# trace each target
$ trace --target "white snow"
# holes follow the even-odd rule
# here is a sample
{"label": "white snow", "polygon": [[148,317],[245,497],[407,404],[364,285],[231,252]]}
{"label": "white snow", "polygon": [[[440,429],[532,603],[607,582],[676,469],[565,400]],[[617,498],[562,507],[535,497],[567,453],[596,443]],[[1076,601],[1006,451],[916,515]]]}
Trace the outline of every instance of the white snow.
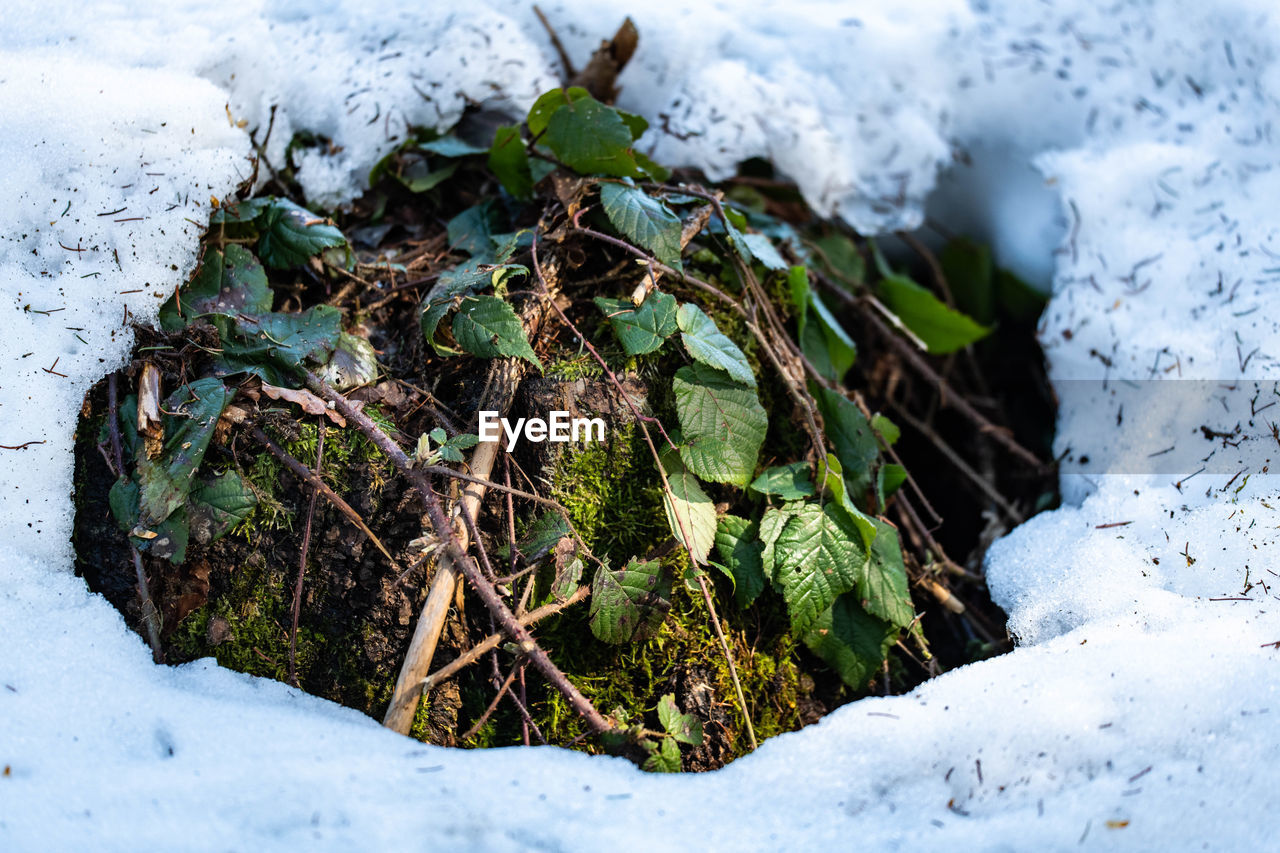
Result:
{"label": "white snow", "polygon": [[[138,849],[457,847],[467,849],[821,848],[994,849],[1270,847],[1280,775],[1276,661],[1280,627],[1272,586],[1279,520],[1269,477],[1216,468],[1191,478],[1148,472],[1063,475],[1069,506],[1033,519],[994,546],[988,576],[1021,644],[1012,654],[951,672],[904,697],[863,700],[714,774],[674,778],[643,775],[625,762],[550,749],[461,752],[421,746],[337,706],[205,663],[158,669],[115,611],[71,573],[71,436],[83,391],[128,352],[125,310],[146,321],[192,267],[200,221],[248,172],[249,139],[227,116],[263,131],[276,105],[271,157],[300,129],[329,137],[341,153],[306,155],[301,181],[316,200],[345,201],[409,123],[452,123],[468,100],[518,112],[555,79],[555,59],[525,2],[156,4],[137,9],[104,2],[7,2],[0,34],[0,199],[0,444],[46,443],[0,452],[0,809],[0,847]],[[1280,99],[1280,25],[1267,3],[1009,2],[706,5],[633,3],[642,49],[624,78],[623,106],[665,119],[645,139],[659,158],[723,175],[745,156],[772,157],[816,205],[871,231],[919,224],[931,187],[930,214],[988,235],[1003,262],[1053,285],[1040,333],[1055,380],[1275,379],[1280,275],[1276,117]],[[1125,411],[1110,389],[1062,411],[1058,447],[1076,458],[1160,429]],[[617,27],[625,5],[574,1],[542,6],[577,57]],[[1216,423],[1266,433],[1268,416],[1235,394]]]}

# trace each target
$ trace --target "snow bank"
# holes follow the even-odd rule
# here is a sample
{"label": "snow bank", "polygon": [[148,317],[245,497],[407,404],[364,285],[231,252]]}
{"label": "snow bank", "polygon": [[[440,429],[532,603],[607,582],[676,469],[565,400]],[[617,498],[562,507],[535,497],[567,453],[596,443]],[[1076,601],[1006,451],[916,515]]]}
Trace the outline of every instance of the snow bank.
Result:
{"label": "snow bank", "polygon": [[[815,848],[860,842],[876,848],[1267,847],[1280,769],[1273,642],[1280,640],[1271,571],[1280,521],[1263,472],[1077,472],[1063,477],[1071,505],[1028,522],[994,547],[987,571],[1021,644],[1012,654],[947,674],[904,697],[861,701],[710,776],[646,777],[624,762],[547,749],[466,753],[421,746],[327,702],[203,663],[158,669],[115,611],[70,573],[71,430],[83,391],[127,354],[126,310],[144,321],[193,266],[198,224],[248,172],[249,141],[229,118],[264,131],[276,106],[269,151],[275,156],[298,129],[330,137],[339,154],[308,153],[300,177],[313,198],[347,200],[408,123],[451,123],[468,100],[518,112],[555,77],[554,58],[525,3],[310,3],[162,4],[140,12],[105,3],[7,3],[0,39],[0,154],[0,311],[0,445],[45,442],[0,453],[0,766],[0,847],[18,850],[68,847],[89,836],[104,849],[436,846],[470,849]],[[745,156],[772,157],[816,205],[871,231],[918,224],[931,186],[942,182],[932,210],[988,233],[1005,263],[1051,276],[1054,296],[1040,328],[1055,380],[1098,380],[1096,401],[1063,409],[1058,447],[1077,461],[1145,428],[1099,380],[1211,380],[1274,379],[1280,272],[1273,126],[1280,89],[1280,27],[1264,3],[1074,3],[758,4],[748,9],[634,4],[642,49],[624,79],[623,105],[660,117],[648,140],[658,157],[724,174]],[[577,0],[543,7],[578,57],[618,24],[619,10]],[[1235,394],[1215,423],[1263,430],[1276,416]]]}

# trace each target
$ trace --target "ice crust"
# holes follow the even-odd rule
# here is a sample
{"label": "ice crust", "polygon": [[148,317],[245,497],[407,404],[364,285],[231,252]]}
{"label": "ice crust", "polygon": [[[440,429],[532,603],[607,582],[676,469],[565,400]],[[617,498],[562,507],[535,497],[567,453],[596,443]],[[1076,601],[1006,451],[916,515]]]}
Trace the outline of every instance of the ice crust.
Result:
{"label": "ice crust", "polygon": [[[951,672],[903,697],[863,700],[712,775],[649,777],[623,761],[549,749],[461,752],[423,746],[377,727],[375,721],[281,685],[222,670],[209,661],[158,669],[118,614],[71,573],[71,437],[83,391],[127,354],[126,312],[145,322],[191,269],[202,221],[250,173],[248,128],[263,133],[276,106],[268,156],[277,160],[295,131],[324,135],[341,152],[306,154],[299,177],[311,199],[333,205],[357,196],[368,170],[411,124],[451,125],[468,101],[519,114],[559,73],[553,53],[527,5],[513,2],[310,3],[6,3],[0,33],[0,199],[0,444],[45,443],[0,452],[0,796],[0,849],[256,848],[789,849],[1272,849],[1280,777],[1275,596],[1278,513],[1271,476],[1070,475],[1062,481],[1068,505],[1027,522],[993,546],[986,571],[1020,645],[1012,654]],[[988,237],[1004,263],[1053,286],[1040,334],[1055,380],[1275,379],[1280,290],[1277,148],[1280,24],[1268,2],[963,3],[602,4],[576,1],[542,6],[578,58],[631,12],[643,37],[621,103],[657,119],[644,143],[658,159],[726,175],[745,157],[770,157],[815,206],[870,232],[915,226],[928,213]],[[1109,444],[1139,423],[1105,393],[1060,413],[1058,451],[1077,454]],[[1221,424],[1280,419],[1235,397]]]}

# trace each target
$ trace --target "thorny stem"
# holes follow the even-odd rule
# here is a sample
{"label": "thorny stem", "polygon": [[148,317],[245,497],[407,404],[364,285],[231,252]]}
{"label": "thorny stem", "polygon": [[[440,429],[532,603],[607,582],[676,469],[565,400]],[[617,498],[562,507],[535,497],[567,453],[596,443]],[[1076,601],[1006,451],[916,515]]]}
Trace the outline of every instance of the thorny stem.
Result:
{"label": "thorny stem", "polygon": [[[289,681],[295,688],[299,686],[296,671],[296,645],[302,598],[302,594],[314,515],[320,493],[320,489],[313,489],[309,503],[305,521],[300,552],[299,567],[294,589],[289,647]],[[323,463],[324,440],[326,432],[323,418],[319,418],[315,470],[317,479]]]}
{"label": "thorny stem", "polygon": [[504,632],[516,642],[520,649],[583,718],[591,730],[598,733],[610,730],[613,726],[568,679],[537,644],[527,630],[521,625],[494,588],[460,547],[427,476],[412,468],[409,458],[399,446],[365,414],[353,406],[340,394],[309,370],[305,379],[311,390],[333,403],[335,408],[375,444],[420,493],[437,536],[490,612],[494,615]]}
{"label": "thorny stem", "polygon": [[[163,662],[163,653],[160,638],[157,611],[149,593],[145,569],[139,552],[126,533],[126,537],[135,571],[135,577],[142,617],[153,656],[153,661],[158,664]],[[108,377],[108,402],[109,436],[116,467],[120,477],[125,477],[122,446],[119,433],[117,373],[113,372]]]}
{"label": "thorny stem", "polygon": [[[659,455],[640,412],[622,386],[620,381],[596,349],[559,307],[551,295],[538,258],[538,234],[535,230],[531,248],[532,264],[544,298],[561,320],[590,352],[631,410],[651,451],[664,491],[680,530],[680,536],[690,560],[695,568],[699,568],[699,562],[691,547],[692,540],[685,519],[676,511],[677,503]],[[740,685],[734,660],[727,642],[721,629],[712,599],[705,583],[705,577],[700,575],[699,580],[710,615],[730,672],[740,710],[747,730],[749,741],[753,750],[758,748],[748,707]]]}

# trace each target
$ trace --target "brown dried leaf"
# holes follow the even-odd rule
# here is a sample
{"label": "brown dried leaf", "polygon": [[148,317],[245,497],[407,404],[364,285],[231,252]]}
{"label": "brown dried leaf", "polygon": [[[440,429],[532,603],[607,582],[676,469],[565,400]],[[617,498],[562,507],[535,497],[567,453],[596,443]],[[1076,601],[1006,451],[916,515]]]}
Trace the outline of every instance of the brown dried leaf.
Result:
{"label": "brown dried leaf", "polygon": [[339,427],[346,427],[346,422],[342,415],[328,407],[326,403],[310,391],[303,389],[289,389],[262,382],[262,391],[270,398],[276,400],[283,400],[300,406],[304,412],[314,415],[325,415]]}

